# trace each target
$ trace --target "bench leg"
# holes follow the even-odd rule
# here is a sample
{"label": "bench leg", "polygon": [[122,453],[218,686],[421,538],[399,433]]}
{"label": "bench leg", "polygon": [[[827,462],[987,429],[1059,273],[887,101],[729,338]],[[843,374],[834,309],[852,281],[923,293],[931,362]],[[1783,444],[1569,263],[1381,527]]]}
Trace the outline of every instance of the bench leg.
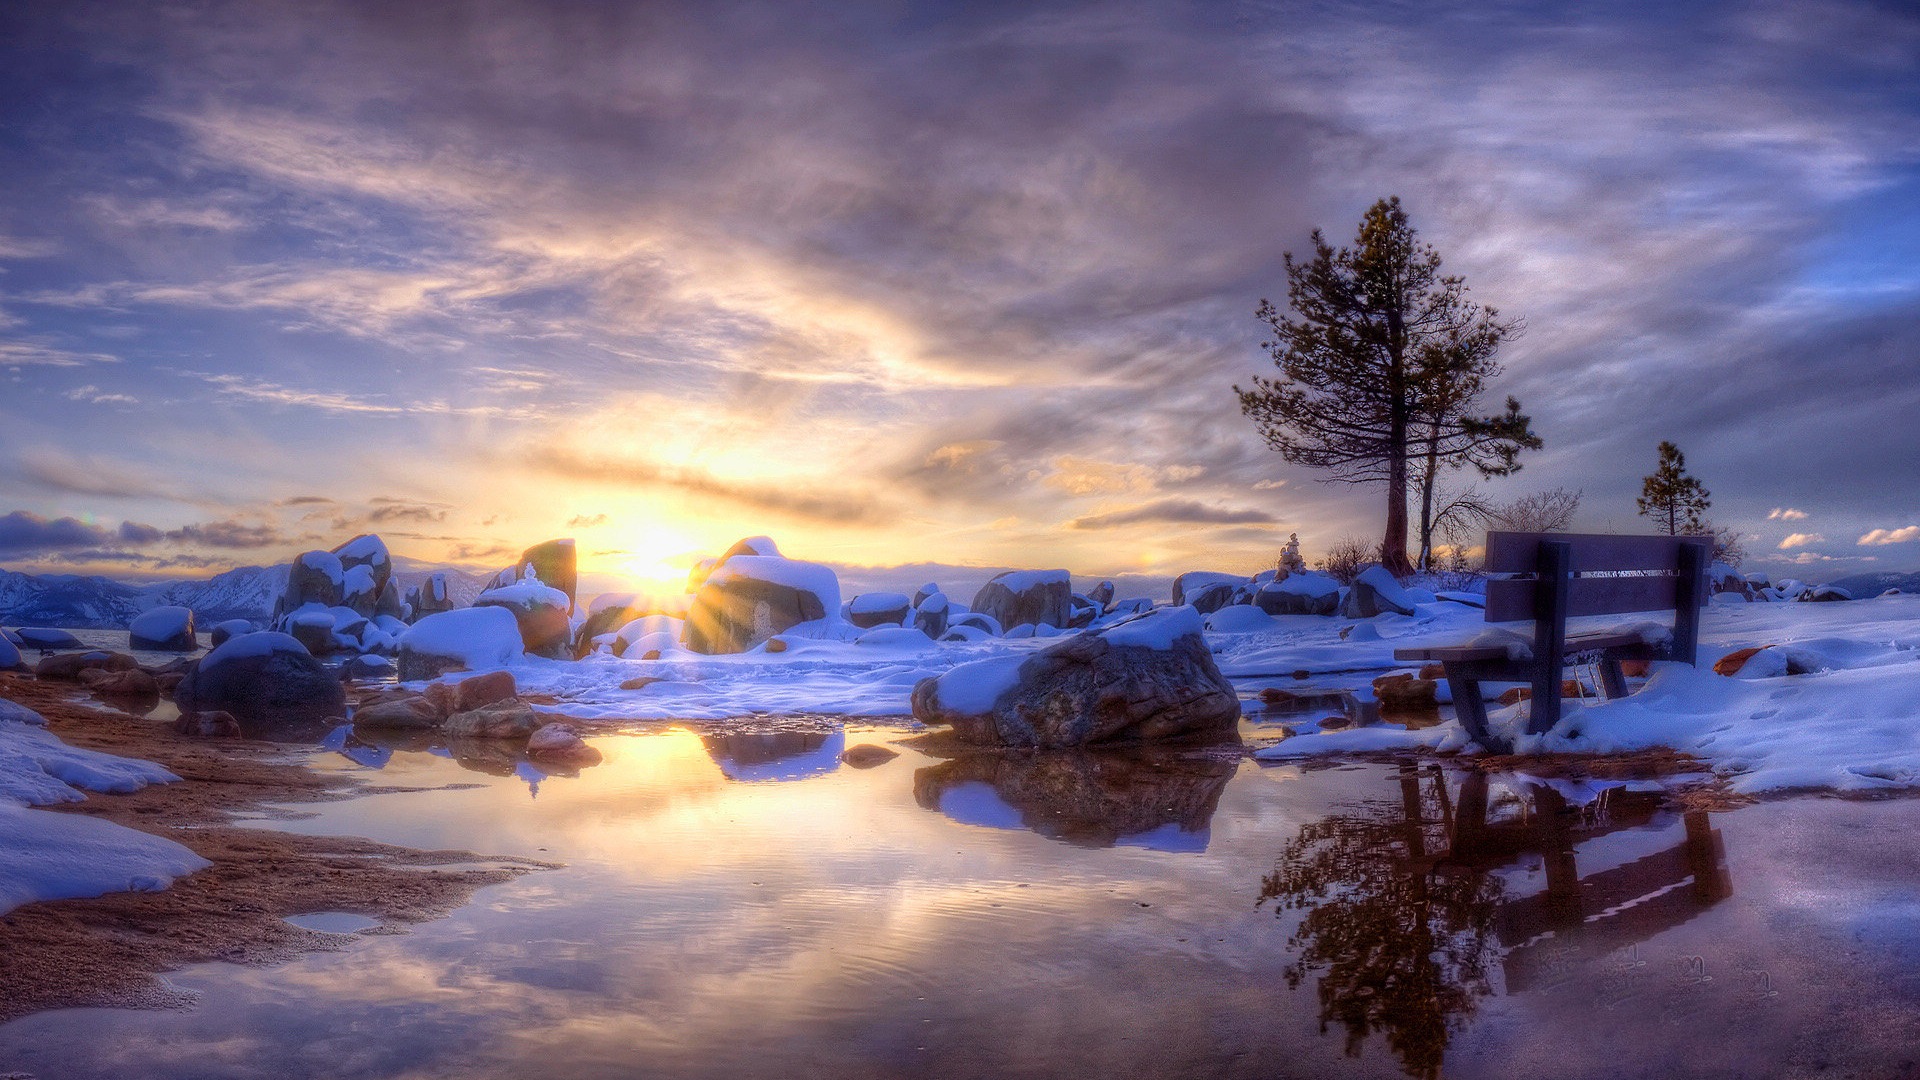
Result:
{"label": "bench leg", "polygon": [[1620,660],[1616,658],[1606,657],[1601,660],[1600,667],[1604,697],[1611,701],[1626,697],[1627,691]]}
{"label": "bench leg", "polygon": [[1561,719],[1561,696],[1564,673],[1563,660],[1557,653],[1546,658],[1535,668],[1530,699],[1530,716],[1527,729],[1529,734],[1542,734],[1552,729]]}
{"label": "bench leg", "polygon": [[1447,677],[1456,715],[1463,727],[1474,741],[1491,752],[1505,752],[1507,748],[1503,741],[1494,739],[1488,731],[1486,706],[1482,695],[1479,680],[1457,673],[1456,665],[1446,664]]}

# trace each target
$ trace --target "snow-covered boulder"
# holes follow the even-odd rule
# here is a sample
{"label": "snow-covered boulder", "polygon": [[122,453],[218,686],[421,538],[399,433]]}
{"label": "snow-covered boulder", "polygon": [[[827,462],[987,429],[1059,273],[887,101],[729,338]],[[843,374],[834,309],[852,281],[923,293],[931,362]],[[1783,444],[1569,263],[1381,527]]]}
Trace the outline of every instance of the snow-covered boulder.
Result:
{"label": "snow-covered boulder", "polygon": [[362,680],[381,679],[394,675],[396,670],[393,661],[382,655],[369,654],[350,657],[341,664],[340,672],[343,677]]}
{"label": "snow-covered boulder", "polygon": [[268,631],[234,637],[195,663],[175,690],[174,699],[182,714],[224,710],[248,728],[271,734],[346,715],[345,696],[337,679],[299,642],[286,634]]}
{"label": "snow-covered boulder", "polygon": [[1104,613],[1113,602],[1115,595],[1115,587],[1112,581],[1103,581],[1087,594],[1087,598]]}
{"label": "snow-covered boulder", "polygon": [[134,649],[157,651],[191,651],[199,647],[195,636],[194,613],[186,607],[174,606],[162,606],[150,610],[133,619],[129,625],[130,647]]}
{"label": "snow-covered boulder", "polygon": [[685,620],[663,615],[647,615],[623,625],[615,635],[612,650],[615,656],[645,660],[645,652],[664,651],[678,645],[685,630]]}
{"label": "snow-covered boulder", "polygon": [[1415,602],[1389,570],[1377,565],[1366,569],[1357,576],[1342,605],[1341,613],[1344,618],[1371,618],[1384,613],[1393,613],[1412,616],[1415,612]]}
{"label": "snow-covered boulder", "polygon": [[287,583],[278,614],[289,614],[311,604],[329,608],[340,605],[344,596],[346,571],[339,556],[333,552],[315,550],[298,555],[290,565]]}
{"label": "snow-covered boulder", "polygon": [[848,602],[846,617],[853,625],[865,629],[888,625],[900,626],[905,624],[914,607],[905,594],[890,592],[861,593]]}
{"label": "snow-covered boulder", "polygon": [[1065,628],[1071,621],[1071,584],[1069,571],[1058,569],[1011,571],[997,575],[978,591],[970,606],[972,611],[991,617],[1002,630],[1010,630],[1017,626],[1042,624]]}
{"label": "snow-covered boulder", "polygon": [[251,621],[244,619],[232,619],[217,623],[210,629],[210,647],[217,648],[233,637],[253,632],[255,628]]}
{"label": "snow-covered boulder", "polygon": [[1275,625],[1273,617],[1253,604],[1234,604],[1222,607],[1206,615],[1205,624],[1208,631],[1219,633],[1245,633],[1272,629]]}
{"label": "snow-covered boulder", "polygon": [[511,611],[518,624],[524,649],[527,653],[552,658],[570,658],[572,654],[572,626],[569,616],[573,601],[565,591],[548,586],[538,578],[529,574],[516,583],[489,589],[474,600],[474,608],[496,607]]}
{"label": "snow-covered boulder", "polygon": [[1813,588],[1806,593],[1803,598],[1805,602],[1825,602],[1850,601],[1854,599],[1850,591],[1836,585],[1824,584]]}
{"label": "snow-covered boulder", "polygon": [[997,620],[989,615],[975,611],[949,611],[949,629],[967,627],[977,630],[986,636],[995,637],[1002,635],[1003,629]]}
{"label": "snow-covered boulder", "polygon": [[930,638],[937,640],[948,631],[951,603],[944,594],[936,590],[921,597],[914,606],[912,626]]}
{"label": "snow-covered boulder", "polygon": [[705,654],[741,653],[792,627],[838,615],[840,602],[838,576],[828,567],[814,563],[762,555],[732,555],[712,571],[693,599],[688,611],[684,643],[689,650]]}
{"label": "snow-covered boulder", "polygon": [[489,584],[488,591],[510,586],[530,579],[562,593],[567,599],[566,614],[571,615],[577,595],[578,573],[575,540],[568,538],[547,541],[524,550],[515,564],[497,573]]}
{"label": "snow-covered boulder", "polygon": [[1186,606],[1162,609],[1101,629],[1080,632],[1029,655],[1000,656],[955,667],[943,675],[922,680],[912,692],[913,714],[924,723],[951,726],[959,739],[976,744],[1046,748],[1232,734],[1242,713],[1235,691],[1219,671],[1203,637],[1200,614]]}
{"label": "snow-covered boulder", "polygon": [[435,678],[446,672],[462,670],[484,671],[503,670],[522,656],[523,646],[519,623],[513,612],[503,606],[465,608],[439,613],[420,620],[398,641],[397,656],[399,680],[409,682]]}
{"label": "snow-covered boulder", "polygon": [[1286,578],[1263,585],[1254,596],[1254,604],[1270,615],[1315,615],[1330,616],[1338,613],[1340,602],[1340,586],[1337,580],[1328,575],[1310,571],[1291,572]]}
{"label": "snow-covered boulder", "polygon": [[[1204,614],[1232,602],[1236,592],[1249,581],[1245,576],[1218,572],[1192,571],[1177,576],[1172,585],[1172,606],[1193,605]],[[1203,596],[1211,606],[1202,606]],[[1214,603],[1215,596],[1223,597]],[[1226,586],[1223,593],[1219,586]]]}
{"label": "snow-covered boulder", "polygon": [[24,670],[26,666],[16,645],[5,637],[0,637],[0,671]]}
{"label": "snow-covered boulder", "polygon": [[31,648],[43,651],[84,648],[83,643],[69,632],[56,628],[34,627],[20,627],[14,633],[17,639],[16,644],[24,648]]}
{"label": "snow-covered boulder", "polygon": [[410,611],[410,617],[416,621],[429,615],[453,610],[455,605],[447,574],[443,570],[431,574],[418,585],[407,592],[405,602]]}
{"label": "snow-covered boulder", "polygon": [[936,594],[944,594],[944,590],[936,583],[930,582],[918,588],[912,599],[912,604],[916,609],[930,597]]}
{"label": "snow-covered boulder", "polygon": [[343,576],[342,596],[341,605],[353,611],[363,618],[370,618],[374,613],[381,587],[372,569],[364,564],[347,568]]}

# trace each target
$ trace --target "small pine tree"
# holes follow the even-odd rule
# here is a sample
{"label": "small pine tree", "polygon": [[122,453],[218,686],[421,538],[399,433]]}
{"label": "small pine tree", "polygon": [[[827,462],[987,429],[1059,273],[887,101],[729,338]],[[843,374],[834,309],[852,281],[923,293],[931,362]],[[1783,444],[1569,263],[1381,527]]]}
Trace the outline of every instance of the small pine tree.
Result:
{"label": "small pine tree", "polygon": [[1700,534],[1707,529],[1701,514],[1710,506],[1709,492],[1697,479],[1686,474],[1684,456],[1675,444],[1664,440],[1658,445],[1659,465],[1654,473],[1644,478],[1643,491],[1637,501],[1639,515],[1652,517],[1669,535]]}

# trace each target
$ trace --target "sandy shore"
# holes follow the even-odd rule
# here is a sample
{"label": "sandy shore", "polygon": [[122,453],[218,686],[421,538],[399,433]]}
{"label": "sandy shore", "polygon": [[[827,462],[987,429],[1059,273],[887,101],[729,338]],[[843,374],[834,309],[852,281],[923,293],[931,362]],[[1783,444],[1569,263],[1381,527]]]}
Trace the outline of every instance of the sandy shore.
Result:
{"label": "sandy shore", "polygon": [[351,937],[305,930],[285,921],[285,917],[321,911],[355,912],[382,921],[367,933],[399,933],[406,925],[442,916],[465,903],[476,890],[551,864],[461,852],[421,852],[353,838],[304,836],[230,825],[230,815],[276,803],[329,800],[382,790],[347,774],[328,775],[306,768],[287,747],[236,739],[202,739],[176,735],[169,725],[107,708],[73,684],[0,674],[0,694],[45,715],[49,729],[71,745],[154,761],[183,778],[181,783],[154,785],[129,795],[92,794],[84,802],[47,808],[99,817],[180,842],[214,864],[163,891],[29,904],[0,916],[0,1022],[40,1010],[76,1006],[167,1007],[187,1003],[158,976],[184,966],[211,961],[257,964],[277,962],[308,951],[341,948]]}

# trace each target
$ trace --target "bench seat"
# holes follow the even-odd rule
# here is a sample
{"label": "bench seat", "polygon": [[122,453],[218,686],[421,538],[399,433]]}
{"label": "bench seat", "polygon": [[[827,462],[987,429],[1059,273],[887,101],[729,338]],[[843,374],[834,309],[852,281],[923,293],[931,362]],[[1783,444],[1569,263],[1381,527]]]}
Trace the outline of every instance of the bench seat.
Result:
{"label": "bench seat", "polygon": [[[1508,654],[1505,647],[1497,645],[1480,646],[1439,646],[1396,649],[1393,654],[1397,661],[1462,662],[1506,659]],[[1585,634],[1567,637],[1562,655],[1574,655],[1593,651],[1626,649],[1645,643],[1638,633],[1615,633]]]}

